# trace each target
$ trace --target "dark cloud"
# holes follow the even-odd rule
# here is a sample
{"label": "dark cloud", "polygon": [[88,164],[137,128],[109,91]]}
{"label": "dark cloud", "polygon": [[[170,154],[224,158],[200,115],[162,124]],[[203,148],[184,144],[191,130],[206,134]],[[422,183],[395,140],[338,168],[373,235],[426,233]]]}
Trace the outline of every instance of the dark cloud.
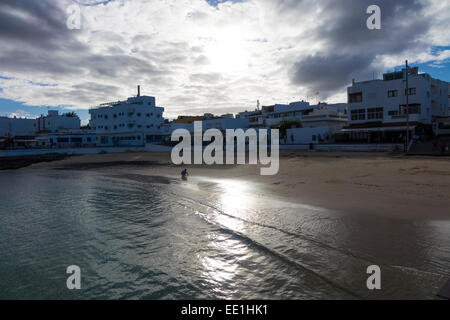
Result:
{"label": "dark cloud", "polygon": [[[280,10],[301,10],[306,7],[313,11],[320,2],[321,12],[318,26],[314,29],[312,37],[322,44],[325,48],[320,54],[301,56],[289,71],[292,83],[309,88],[311,92],[321,91],[322,98],[333,94],[347,86],[353,77],[360,78],[369,76],[373,72],[382,72],[382,66],[376,65],[376,59],[383,56],[405,53],[405,59],[409,50],[425,49],[429,46],[421,40],[430,27],[430,20],[424,16],[423,12],[425,5],[423,1],[409,0],[388,0],[381,1],[365,0],[337,1],[327,0],[314,3],[310,0],[294,1],[281,1],[279,6]],[[369,16],[366,12],[367,8],[375,3],[381,7],[382,30],[369,30],[365,24]]]}
{"label": "dark cloud", "polygon": [[[19,73],[27,75],[30,79],[37,77],[64,79],[73,82],[72,90],[61,91],[59,88],[54,95],[48,94],[48,100],[56,98],[87,103],[95,99],[101,101],[110,96],[116,96],[120,88],[113,86],[104,86],[103,81],[116,82],[126,79],[135,79],[138,84],[143,78],[151,82],[156,77],[161,82],[165,81],[161,77],[167,77],[172,73],[167,66],[171,63],[181,63],[187,58],[179,53],[190,48],[186,42],[174,43],[167,43],[166,49],[161,49],[157,57],[153,56],[144,50],[137,50],[127,53],[118,44],[123,44],[127,41],[119,33],[92,31],[92,37],[103,40],[95,44],[102,45],[106,43],[108,47],[102,48],[93,53],[92,43],[86,44],[78,38],[82,35],[83,30],[69,30],[66,25],[67,17],[66,9],[74,1],[32,0],[0,0],[0,69],[1,73],[15,74]],[[135,36],[134,43],[138,44],[151,36]],[[87,81],[88,85],[76,85]],[[91,82],[94,78],[97,83]]]}
{"label": "dark cloud", "polygon": [[74,38],[75,32],[68,29],[66,25],[67,15],[63,8],[54,1],[42,0],[38,1],[16,0],[2,0],[0,3],[0,38],[7,43],[13,43],[16,45],[28,47],[30,46],[47,50],[58,50],[62,49],[71,50],[86,50],[85,46]]}
{"label": "dark cloud", "polygon": [[305,57],[294,65],[293,69],[292,80],[296,83],[304,85],[310,88],[311,93],[319,92],[323,95],[342,89],[342,86],[346,85],[352,77],[360,77],[368,72],[370,64],[371,58],[364,55],[340,55],[331,53],[329,54],[320,54]]}

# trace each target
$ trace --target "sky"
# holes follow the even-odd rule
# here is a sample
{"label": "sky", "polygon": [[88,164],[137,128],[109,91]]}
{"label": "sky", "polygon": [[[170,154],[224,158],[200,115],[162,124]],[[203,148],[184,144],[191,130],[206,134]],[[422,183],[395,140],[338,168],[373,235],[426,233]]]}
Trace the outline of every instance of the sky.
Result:
{"label": "sky", "polygon": [[[360,81],[381,77],[383,72],[401,68],[406,58],[413,65],[439,79],[450,81],[450,2],[438,0],[139,0],[1,0],[0,6],[0,116],[36,117],[50,109],[56,109],[62,112],[73,111],[79,114],[85,124],[89,118],[88,109],[101,103],[125,99],[136,94],[136,86],[140,84],[143,95],[155,96],[158,106],[165,107],[165,117],[172,118],[180,114],[231,113],[255,109],[257,99],[264,105],[292,102],[298,100],[337,102],[346,102],[346,88],[353,78]],[[381,8],[381,30],[370,30],[366,27],[367,7],[374,4]],[[80,29],[68,29],[67,24],[69,6],[79,4],[81,14]]]}

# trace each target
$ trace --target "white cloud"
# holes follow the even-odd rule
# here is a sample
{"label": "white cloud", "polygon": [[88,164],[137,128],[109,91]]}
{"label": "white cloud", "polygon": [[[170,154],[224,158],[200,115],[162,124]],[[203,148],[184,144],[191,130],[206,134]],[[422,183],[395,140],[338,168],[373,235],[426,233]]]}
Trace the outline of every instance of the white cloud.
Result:
{"label": "white cloud", "polygon": [[[71,31],[55,28],[61,39],[33,44],[28,39],[28,49],[19,42],[9,42],[0,50],[8,59],[0,74],[17,80],[0,79],[1,96],[34,105],[71,105],[75,109],[85,109],[96,104],[125,98],[135,93],[135,85],[142,84],[144,94],[156,96],[158,105],[166,107],[166,116],[174,116],[180,113],[199,113],[207,111],[220,113],[233,112],[254,107],[258,98],[264,104],[287,102],[306,98],[311,90],[325,92],[301,77],[302,83],[293,81],[291,69],[306,58],[321,54],[333,61],[336,51],[346,54],[344,48],[337,48],[328,37],[341,26],[333,24],[333,14],[344,14],[334,9],[335,1],[286,1],[252,0],[241,2],[224,2],[215,7],[208,5],[206,1],[194,0],[118,0],[82,8],[82,29]],[[449,42],[448,35],[441,28],[449,23],[444,14],[449,11],[449,5],[435,0],[424,14],[439,17],[430,29],[432,37],[427,32],[420,35],[420,45],[415,50],[409,47],[410,59],[424,62],[433,60],[436,64],[448,58],[448,53],[441,53],[437,57],[429,52],[431,45],[442,45]],[[386,53],[360,61],[362,70],[379,72],[404,61],[403,48],[388,47]],[[327,97],[329,101],[343,100],[344,88],[330,88]],[[35,83],[56,83],[58,86],[43,86]],[[64,0],[62,10],[73,2]],[[364,22],[366,15],[363,9],[360,16]],[[96,1],[80,2],[86,4],[100,3]],[[65,16],[59,16],[65,26]],[[336,23],[343,23],[337,16]],[[33,65],[26,63],[33,58]],[[363,52],[354,53],[363,57]],[[350,67],[352,61],[345,61]]]}
{"label": "white cloud", "polygon": [[12,118],[16,117],[17,118],[29,118],[27,119],[33,118],[37,118],[35,117],[34,117],[29,113],[23,110],[19,109],[14,112],[12,112],[6,115],[7,116]]}

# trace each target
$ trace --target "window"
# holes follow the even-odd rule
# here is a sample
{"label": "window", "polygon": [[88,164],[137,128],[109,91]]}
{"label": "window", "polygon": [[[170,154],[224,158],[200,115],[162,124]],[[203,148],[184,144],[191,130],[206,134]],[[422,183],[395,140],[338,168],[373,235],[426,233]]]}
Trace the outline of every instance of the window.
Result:
{"label": "window", "polygon": [[[408,88],[408,95],[416,95],[416,88]],[[406,94],[406,88],[405,90],[405,96]]]}
{"label": "window", "polygon": [[[421,112],[421,105],[419,104],[409,104],[408,106],[409,114],[420,114]],[[401,114],[404,115],[406,114],[406,105],[400,105]]]}
{"label": "window", "polygon": [[150,114],[148,113],[147,112],[146,117],[150,117]]}
{"label": "window", "polygon": [[367,111],[368,120],[376,120],[383,119],[383,108],[369,108]]}
{"label": "window", "polygon": [[390,98],[397,97],[398,95],[398,90],[389,90],[388,93],[388,97]]}
{"label": "window", "polygon": [[349,94],[348,97],[348,102],[351,103],[358,103],[363,101],[362,96],[362,92],[360,92],[358,93]]}
{"label": "window", "polygon": [[351,120],[354,121],[365,120],[366,116],[365,113],[365,109],[360,109],[358,110],[352,110],[351,113]]}
{"label": "window", "polygon": [[399,115],[399,111],[397,110],[391,110],[393,111],[389,111],[388,114],[390,116],[398,116]]}
{"label": "window", "polygon": [[137,113],[137,116],[140,117],[141,117],[141,113]]}

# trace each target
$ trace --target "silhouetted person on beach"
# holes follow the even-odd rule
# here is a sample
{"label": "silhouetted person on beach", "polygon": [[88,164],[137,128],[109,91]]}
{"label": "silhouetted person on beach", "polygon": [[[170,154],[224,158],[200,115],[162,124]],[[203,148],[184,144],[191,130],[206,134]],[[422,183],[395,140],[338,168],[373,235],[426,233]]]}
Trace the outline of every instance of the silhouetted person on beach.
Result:
{"label": "silhouetted person on beach", "polygon": [[189,175],[187,170],[186,167],[183,171],[182,169],[181,175],[183,180],[186,180],[188,175]]}

